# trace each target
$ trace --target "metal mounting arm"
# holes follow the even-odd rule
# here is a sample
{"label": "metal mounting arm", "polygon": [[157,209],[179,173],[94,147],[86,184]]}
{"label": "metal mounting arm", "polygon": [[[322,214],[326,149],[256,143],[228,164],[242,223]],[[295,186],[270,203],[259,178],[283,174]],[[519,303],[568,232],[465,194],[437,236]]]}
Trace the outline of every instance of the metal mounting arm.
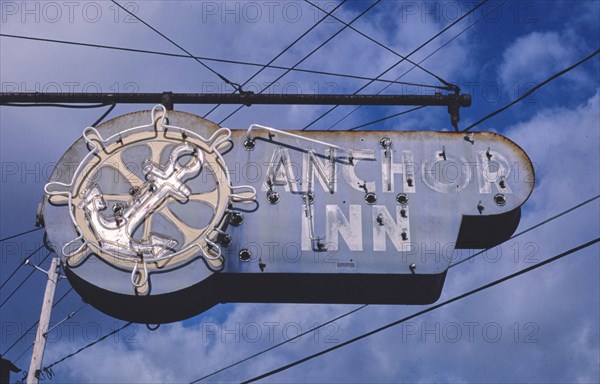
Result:
{"label": "metal mounting arm", "polygon": [[378,95],[360,94],[356,95],[348,94],[259,94],[248,92],[231,94],[219,93],[174,93],[170,92],[154,93],[56,93],[20,92],[18,93],[0,93],[0,105],[9,105],[15,103],[111,103],[132,104],[163,104],[168,109],[172,109],[174,104],[240,104],[248,106],[255,104],[302,105],[360,105],[421,106],[446,106],[451,116],[452,125],[456,128],[459,120],[458,110],[462,107],[469,107],[471,103],[471,94],[447,94],[437,93],[433,95]]}
{"label": "metal mounting arm", "polygon": [[433,95],[378,95],[360,94],[356,95],[346,94],[257,94],[250,92],[232,94],[214,93],[172,93],[168,92],[158,93],[56,93],[21,92],[17,93],[0,93],[0,104],[19,103],[100,103],[157,104],[167,101],[176,104],[243,104],[249,106],[255,104],[291,104],[314,105],[369,105],[446,106],[455,105],[459,107],[469,107],[471,103],[471,96],[467,94],[445,94],[437,93]]}

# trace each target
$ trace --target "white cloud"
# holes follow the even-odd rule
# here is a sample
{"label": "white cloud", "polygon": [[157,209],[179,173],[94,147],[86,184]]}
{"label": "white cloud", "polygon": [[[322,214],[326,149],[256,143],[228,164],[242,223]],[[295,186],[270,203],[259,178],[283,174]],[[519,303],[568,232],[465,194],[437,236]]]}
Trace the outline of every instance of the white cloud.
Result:
{"label": "white cloud", "polygon": [[[414,325],[470,321],[499,322],[505,333],[504,343],[494,344],[482,340],[480,331],[474,344],[463,338],[458,344],[430,342],[417,335],[402,343],[402,329],[395,328],[269,379],[273,381],[434,381],[529,380],[531,367],[538,369],[537,381],[566,381],[579,375],[582,381],[597,381],[598,333],[590,324],[598,325],[598,306],[589,309],[598,293],[596,264],[589,264],[589,253],[583,258],[531,275],[529,279],[515,281],[498,291],[416,320]],[[152,334],[140,325],[135,336],[137,343],[106,341],[55,367],[58,382],[186,382],[272,345],[265,322],[277,322],[276,341],[281,341],[284,324],[299,324],[302,330],[349,310],[355,306],[244,304],[218,307],[189,322],[164,326]],[[522,225],[527,226],[599,192],[598,131],[600,95],[571,110],[563,108],[547,109],[509,128],[504,133],[524,148],[539,168],[539,185],[526,205]],[[176,90],[196,91],[204,83],[220,81],[193,61],[77,48],[12,43],[3,39],[2,80],[10,82],[55,80],[61,84],[68,81],[88,82],[101,80],[104,90],[115,82],[136,81],[145,91]],[[222,14],[207,15],[197,3],[140,2],[140,15],[196,54],[265,62],[315,22],[311,12],[304,8],[306,18],[291,24],[277,14],[274,22],[248,23],[222,22]],[[28,161],[28,151],[55,161],[70,142],[80,136],[83,123],[74,123],[74,115],[88,124],[93,120],[70,111],[32,111],[26,116],[19,111],[3,109],[3,161]],[[542,79],[573,62],[577,55],[568,36],[557,32],[535,32],[515,40],[505,53],[499,77],[507,85]],[[24,24],[15,19],[2,26],[2,33],[17,33],[142,47],[178,52],[139,23],[124,25],[105,18],[101,24],[65,23],[49,29],[49,23]],[[391,55],[348,30],[326,46],[304,67],[374,76],[395,61]],[[401,2],[381,2],[383,11],[356,24],[362,31],[406,54],[440,29],[439,24],[401,18]],[[542,258],[598,232],[596,211],[590,210],[564,219],[519,242],[520,250],[527,241],[537,241],[540,247],[537,257]],[[219,381],[236,382],[333,345],[323,342],[330,329],[324,328],[316,340],[311,335],[214,378]],[[506,274],[519,266],[511,260],[513,248],[503,247],[503,263],[468,263],[449,272],[443,295],[448,297]],[[299,128],[326,107],[248,107],[225,125],[242,129],[254,121],[282,128]],[[421,307],[403,306],[372,306],[339,323],[335,338],[343,340],[413,312]],[[425,62],[428,69],[447,77],[458,73],[469,58],[470,36],[466,33],[465,38],[443,50],[444,59]],[[449,126],[446,110],[430,108],[391,122],[384,127],[435,129]],[[275,64],[291,65],[340,27],[335,23],[329,23]],[[540,325],[540,343],[536,346],[511,343],[510,324],[534,321]],[[355,91],[363,82],[293,74],[283,80],[324,87],[329,80],[336,81],[344,91]],[[87,342],[79,337],[75,343],[61,342],[49,346],[45,361],[52,362]],[[257,69],[210,64],[238,83]],[[42,191],[40,182],[36,188],[20,188],[17,192],[37,195],[16,211],[33,213]],[[253,331],[251,323],[258,323],[263,335],[255,342],[242,330]],[[430,82],[430,76],[414,69],[406,80]],[[65,130],[39,129],[53,121],[69,125],[70,138]],[[14,210],[15,199],[3,185],[2,203]],[[358,114],[337,128],[363,123],[370,117]],[[588,366],[572,363],[560,364],[580,351]],[[361,10],[341,8],[338,14],[347,22]],[[264,84],[281,71],[267,71],[255,81]],[[564,371],[553,376],[544,372],[549,362]],[[440,45],[436,42],[420,53],[419,59]],[[111,321],[95,313],[83,319]],[[225,116],[228,109],[221,107],[212,119]],[[187,106],[183,109],[197,113],[205,107]],[[107,16],[111,16],[108,2],[102,4]],[[17,135],[11,133],[12,127],[23,126]],[[120,115],[125,107],[119,107],[112,116]],[[403,66],[394,73],[401,74],[409,66]],[[96,117],[99,111],[85,112]],[[228,335],[224,327],[235,330]],[[288,328],[291,336],[297,328]],[[224,2],[213,3],[224,8]]]}
{"label": "white cloud", "polygon": [[508,87],[518,83],[522,85],[532,82],[536,82],[546,78],[571,64],[576,51],[573,46],[571,41],[567,40],[564,34],[556,32],[533,32],[525,36],[519,38],[503,52],[503,61],[499,70],[499,77],[501,82]]}
{"label": "white cloud", "polygon": [[506,134],[523,148],[536,166],[537,177],[542,177],[541,182],[532,197],[536,204],[537,209],[545,210],[560,200],[572,203],[594,196],[600,192],[599,158],[600,130],[598,126],[598,120],[600,116],[600,90],[582,105],[571,110],[563,108],[546,109],[539,112],[527,121],[516,124],[508,129]]}

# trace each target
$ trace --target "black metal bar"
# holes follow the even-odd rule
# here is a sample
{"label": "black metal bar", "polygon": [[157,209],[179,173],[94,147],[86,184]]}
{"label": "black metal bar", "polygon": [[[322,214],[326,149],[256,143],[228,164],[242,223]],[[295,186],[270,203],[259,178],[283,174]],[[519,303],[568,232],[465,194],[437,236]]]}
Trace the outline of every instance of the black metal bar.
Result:
{"label": "black metal bar", "polygon": [[467,94],[445,94],[437,93],[433,95],[359,95],[337,94],[261,94],[247,93],[237,94],[203,93],[63,93],[35,93],[0,93],[0,104],[15,103],[78,103],[157,104],[164,103],[166,95],[171,105],[176,104],[243,104],[248,106],[256,104],[324,105],[395,105],[418,106],[423,105],[430,106],[469,107],[471,103],[471,96]]}

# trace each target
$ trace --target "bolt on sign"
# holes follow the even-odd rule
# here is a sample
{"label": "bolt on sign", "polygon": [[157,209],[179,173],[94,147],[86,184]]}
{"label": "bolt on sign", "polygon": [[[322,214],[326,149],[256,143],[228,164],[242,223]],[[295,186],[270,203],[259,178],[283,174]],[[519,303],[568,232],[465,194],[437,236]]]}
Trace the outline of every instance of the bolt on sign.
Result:
{"label": "bolt on sign", "polygon": [[487,248],[503,242],[513,234],[520,220],[520,208],[533,190],[534,176],[530,159],[515,143],[495,133],[413,132],[355,132],[285,131],[253,124],[246,130],[229,130],[197,116],[156,106],[151,110],[121,116],[83,131],[83,136],[70,147],[58,163],[45,190],[41,214],[51,244],[61,258],[71,284],[87,302],[111,316],[140,323],[161,323],[182,320],[224,302],[426,304],[439,299],[453,250],[464,248]]}

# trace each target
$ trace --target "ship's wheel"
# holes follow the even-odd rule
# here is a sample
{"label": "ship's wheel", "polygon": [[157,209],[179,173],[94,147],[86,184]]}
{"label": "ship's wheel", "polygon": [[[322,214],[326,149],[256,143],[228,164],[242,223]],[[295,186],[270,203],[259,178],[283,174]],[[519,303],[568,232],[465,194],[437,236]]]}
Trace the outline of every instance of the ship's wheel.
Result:
{"label": "ship's wheel", "polygon": [[206,139],[195,131],[169,124],[167,112],[162,106],[156,106],[150,113],[148,124],[125,129],[109,136],[94,127],[84,129],[83,138],[89,151],[75,169],[70,183],[54,181],[45,185],[50,203],[67,203],[69,214],[77,236],[64,244],[61,249],[66,265],[73,267],[85,262],[91,253],[115,268],[132,272],[130,280],[136,294],[148,294],[150,277],[154,271],[162,271],[177,267],[201,257],[210,270],[219,271],[225,262],[221,247],[226,246],[230,240],[226,232],[231,203],[253,201],[256,192],[252,187],[231,185],[226,166],[220,152],[227,147],[231,131],[226,128],[220,128]]}

